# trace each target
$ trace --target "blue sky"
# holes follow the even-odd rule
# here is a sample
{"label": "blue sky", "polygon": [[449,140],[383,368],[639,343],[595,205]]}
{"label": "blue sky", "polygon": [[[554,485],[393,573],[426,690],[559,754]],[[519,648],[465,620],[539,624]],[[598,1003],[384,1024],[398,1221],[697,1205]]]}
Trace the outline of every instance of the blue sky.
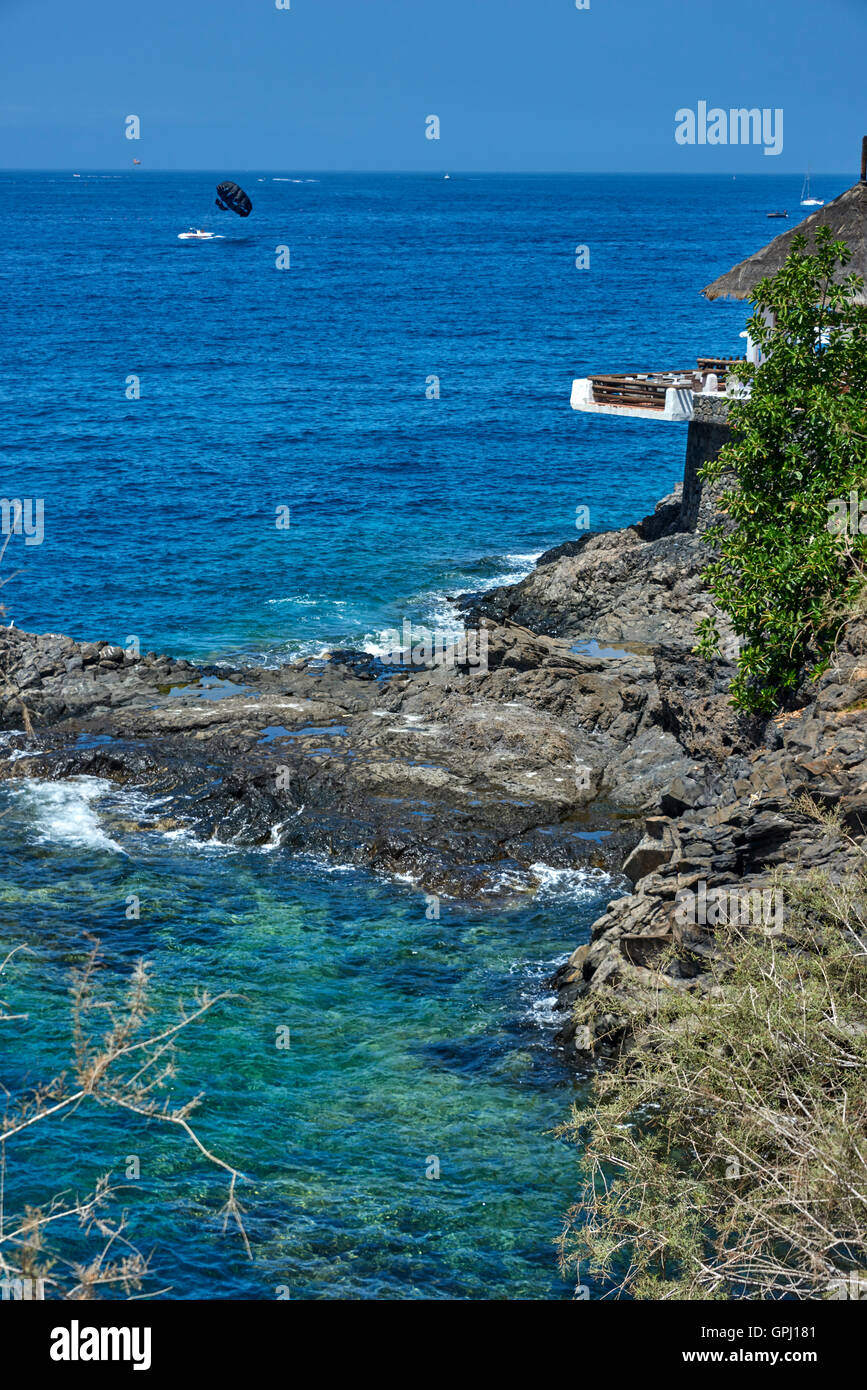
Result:
{"label": "blue sky", "polygon": [[[857,174],[861,134],[867,133],[867,0],[590,0],[590,9],[576,10],[575,0],[290,0],[291,9],[278,11],[274,0],[0,0],[0,50],[4,55],[0,103],[0,168],[130,168],[134,154],[150,169],[627,171],[784,173],[806,169]],[[675,111],[704,101],[710,106],[784,109],[783,153],[770,158],[755,146],[678,146],[674,139]],[[124,139],[124,118],[133,113],[141,119],[141,140]],[[425,117],[440,117],[440,140],[425,139]]]}

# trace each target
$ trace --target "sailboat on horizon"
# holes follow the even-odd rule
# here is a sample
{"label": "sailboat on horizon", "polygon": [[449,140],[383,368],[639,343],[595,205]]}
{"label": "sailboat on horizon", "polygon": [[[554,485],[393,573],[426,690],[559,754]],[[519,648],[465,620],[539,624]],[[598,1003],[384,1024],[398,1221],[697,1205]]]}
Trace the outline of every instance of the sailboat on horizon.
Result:
{"label": "sailboat on horizon", "polygon": [[808,169],[802,189],[800,202],[802,207],[819,207],[824,206],[824,200],[812,197],[810,173]]}

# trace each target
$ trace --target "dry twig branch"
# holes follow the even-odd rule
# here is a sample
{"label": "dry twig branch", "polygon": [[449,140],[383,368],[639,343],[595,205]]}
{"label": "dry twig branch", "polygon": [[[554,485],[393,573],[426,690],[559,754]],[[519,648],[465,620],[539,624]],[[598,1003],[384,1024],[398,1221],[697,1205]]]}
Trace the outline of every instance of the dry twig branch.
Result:
{"label": "dry twig branch", "polygon": [[[87,1100],[181,1129],[208,1162],[228,1174],[228,1195],[222,1211],[224,1233],[230,1219],[235,1223],[249,1259],[253,1257],[237,1196],[237,1184],[244,1174],[207,1148],[188,1120],[203,1098],[198,1095],[176,1107],[156,1095],[175,1074],[173,1047],[180,1034],[222,1002],[238,996],[229,993],[197,995],[192,1008],[181,1007],[180,1021],[140,1037],[150,1012],[148,962],[141,960],[135,965],[120,1009],[99,991],[97,973],[102,960],[100,942],[91,937],[92,946],[83,964],[72,974],[72,1062],[69,1070],[15,1098],[0,1084],[7,1098],[0,1122],[0,1272],[5,1280],[39,1279],[61,1297],[75,1299],[93,1298],[101,1288],[121,1286],[128,1297],[148,1274],[150,1257],[144,1257],[126,1238],[126,1213],[113,1220],[104,1210],[120,1190],[105,1174],[85,1197],[56,1196],[41,1207],[28,1208],[9,1227],[5,1210],[7,1145],[17,1137],[50,1120],[72,1116]],[[103,1246],[86,1265],[66,1259],[44,1243],[50,1228],[76,1217],[85,1237],[95,1231],[106,1237]],[[87,1025],[97,1012],[108,1016],[108,1028],[96,1036]],[[141,1060],[131,1075],[123,1075],[124,1063],[134,1055]],[[0,967],[0,974],[17,951],[30,949],[21,945],[9,953]],[[0,1013],[2,1023],[21,1016]],[[115,1257],[114,1248],[124,1247],[124,1253]],[[150,1070],[167,1059],[155,1073]]]}

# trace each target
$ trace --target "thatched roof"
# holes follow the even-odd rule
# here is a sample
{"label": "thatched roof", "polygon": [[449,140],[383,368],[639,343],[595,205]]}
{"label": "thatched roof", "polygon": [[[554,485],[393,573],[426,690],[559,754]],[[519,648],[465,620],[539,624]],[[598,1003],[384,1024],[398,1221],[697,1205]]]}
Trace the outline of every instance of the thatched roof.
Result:
{"label": "thatched roof", "polygon": [[[835,278],[840,281],[853,272],[861,276],[867,285],[867,183],[862,182],[855,185],[831,203],[813,213],[797,226],[779,236],[766,246],[706,287],[702,293],[710,300],[724,297],[747,299],[760,280],[779,271],[792,249],[792,242],[797,233],[802,232],[809,238],[822,225],[829,226],[835,238],[847,242],[853,254],[848,266],[840,270]],[[867,290],[862,290],[854,302],[867,305]]]}

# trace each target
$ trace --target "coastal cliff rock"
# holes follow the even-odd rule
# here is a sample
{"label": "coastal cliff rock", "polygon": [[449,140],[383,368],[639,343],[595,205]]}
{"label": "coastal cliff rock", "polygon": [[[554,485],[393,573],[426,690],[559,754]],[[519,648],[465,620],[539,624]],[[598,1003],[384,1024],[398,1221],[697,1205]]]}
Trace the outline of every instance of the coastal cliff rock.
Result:
{"label": "coastal cliff rock", "polygon": [[[117,646],[0,628],[0,719],[8,752],[0,776],[67,777],[85,773],[133,783],[171,800],[177,816],[201,837],[309,849],[407,878],[428,891],[474,898],[515,885],[532,892],[534,864],[619,871],[641,834],[637,817],[659,812],[697,782],[702,767],[678,734],[677,691],[652,647],[662,634],[686,648],[697,608],[708,605],[700,591],[701,543],[676,529],[680,505],[675,495],[637,527],[549,552],[523,584],[493,593],[471,616],[486,631],[486,660],[475,668],[459,660],[387,669],[366,653],[341,652],[276,668],[200,667],[156,653],[132,656]],[[550,617],[534,628],[514,619],[538,603]],[[633,615],[627,624],[594,626],[603,610],[613,615],[619,607]],[[629,642],[610,650],[595,639],[629,631]]]}
{"label": "coastal cliff rock", "polygon": [[616,662],[572,652],[569,645],[509,626],[488,629],[488,668],[474,673],[442,666],[383,671],[362,654],[335,654],[330,661],[304,661],[275,670],[200,668],[159,656],[129,657],[117,648],[0,628],[0,718],[7,754],[0,776],[65,777],[87,773],[136,784],[174,798],[188,825],[200,835],[251,844],[273,842],[320,851],[409,877],[428,890],[474,896],[535,862],[617,869],[636,838],[631,815],[656,806],[672,781],[690,769],[675,739],[660,728],[651,657],[634,654]]}
{"label": "coastal cliff rock", "polygon": [[[607,912],[592,925],[590,942],[576,950],[554,980],[565,1021],[558,1036],[576,1060],[589,1063],[608,1060],[640,1038],[640,1019],[662,989],[685,989],[706,992],[718,986],[706,967],[716,957],[712,921],[684,922],[676,910],[679,895],[731,895],[769,894],[780,873],[798,879],[819,868],[837,882],[863,867],[863,840],[867,826],[867,625],[858,621],[848,628],[833,664],[803,707],[774,719],[755,749],[737,748],[702,781],[669,804],[670,816],[647,819],[644,836],[623,867],[633,883],[633,893],[610,903]],[[774,915],[763,915],[749,928],[782,936]],[[708,745],[701,718],[696,736],[680,736],[693,753]]]}
{"label": "coastal cliff rock", "polygon": [[[629,1041],[635,1019],[661,989],[710,989],[713,930],[684,928],[674,911],[679,891],[722,887],[764,891],[774,870],[847,872],[867,822],[867,637],[863,623],[851,626],[831,668],[816,688],[804,687],[790,712],[769,721],[742,717],[729,704],[730,663],[702,661],[691,653],[696,622],[713,608],[699,576],[708,556],[700,537],[684,525],[678,492],[635,527],[573,541],[546,553],[522,583],[460,600],[467,625],[485,629],[487,660],[476,669],[459,660],[387,668],[364,652],[340,652],[275,668],[200,667],[153,653],[133,656],[116,646],[0,627],[0,778],[101,776],[166,797],[166,819],[204,838],[303,849],[404,878],[428,892],[484,901],[503,893],[535,891],[541,864],[622,874],[624,889],[556,976],[564,1044],[578,1061],[599,1062]],[[831,827],[816,820],[817,807],[837,816]]]}
{"label": "coastal cliff rock", "polygon": [[654,514],[633,526],[613,532],[585,535],[541,555],[532,574],[521,583],[461,599],[470,620],[488,619],[497,623],[516,622],[534,631],[579,642],[644,644],[673,643],[692,647],[696,622],[714,611],[712,602],[703,588],[699,574],[707,560],[707,550],[696,532],[680,529],[680,491],[660,502]]}

